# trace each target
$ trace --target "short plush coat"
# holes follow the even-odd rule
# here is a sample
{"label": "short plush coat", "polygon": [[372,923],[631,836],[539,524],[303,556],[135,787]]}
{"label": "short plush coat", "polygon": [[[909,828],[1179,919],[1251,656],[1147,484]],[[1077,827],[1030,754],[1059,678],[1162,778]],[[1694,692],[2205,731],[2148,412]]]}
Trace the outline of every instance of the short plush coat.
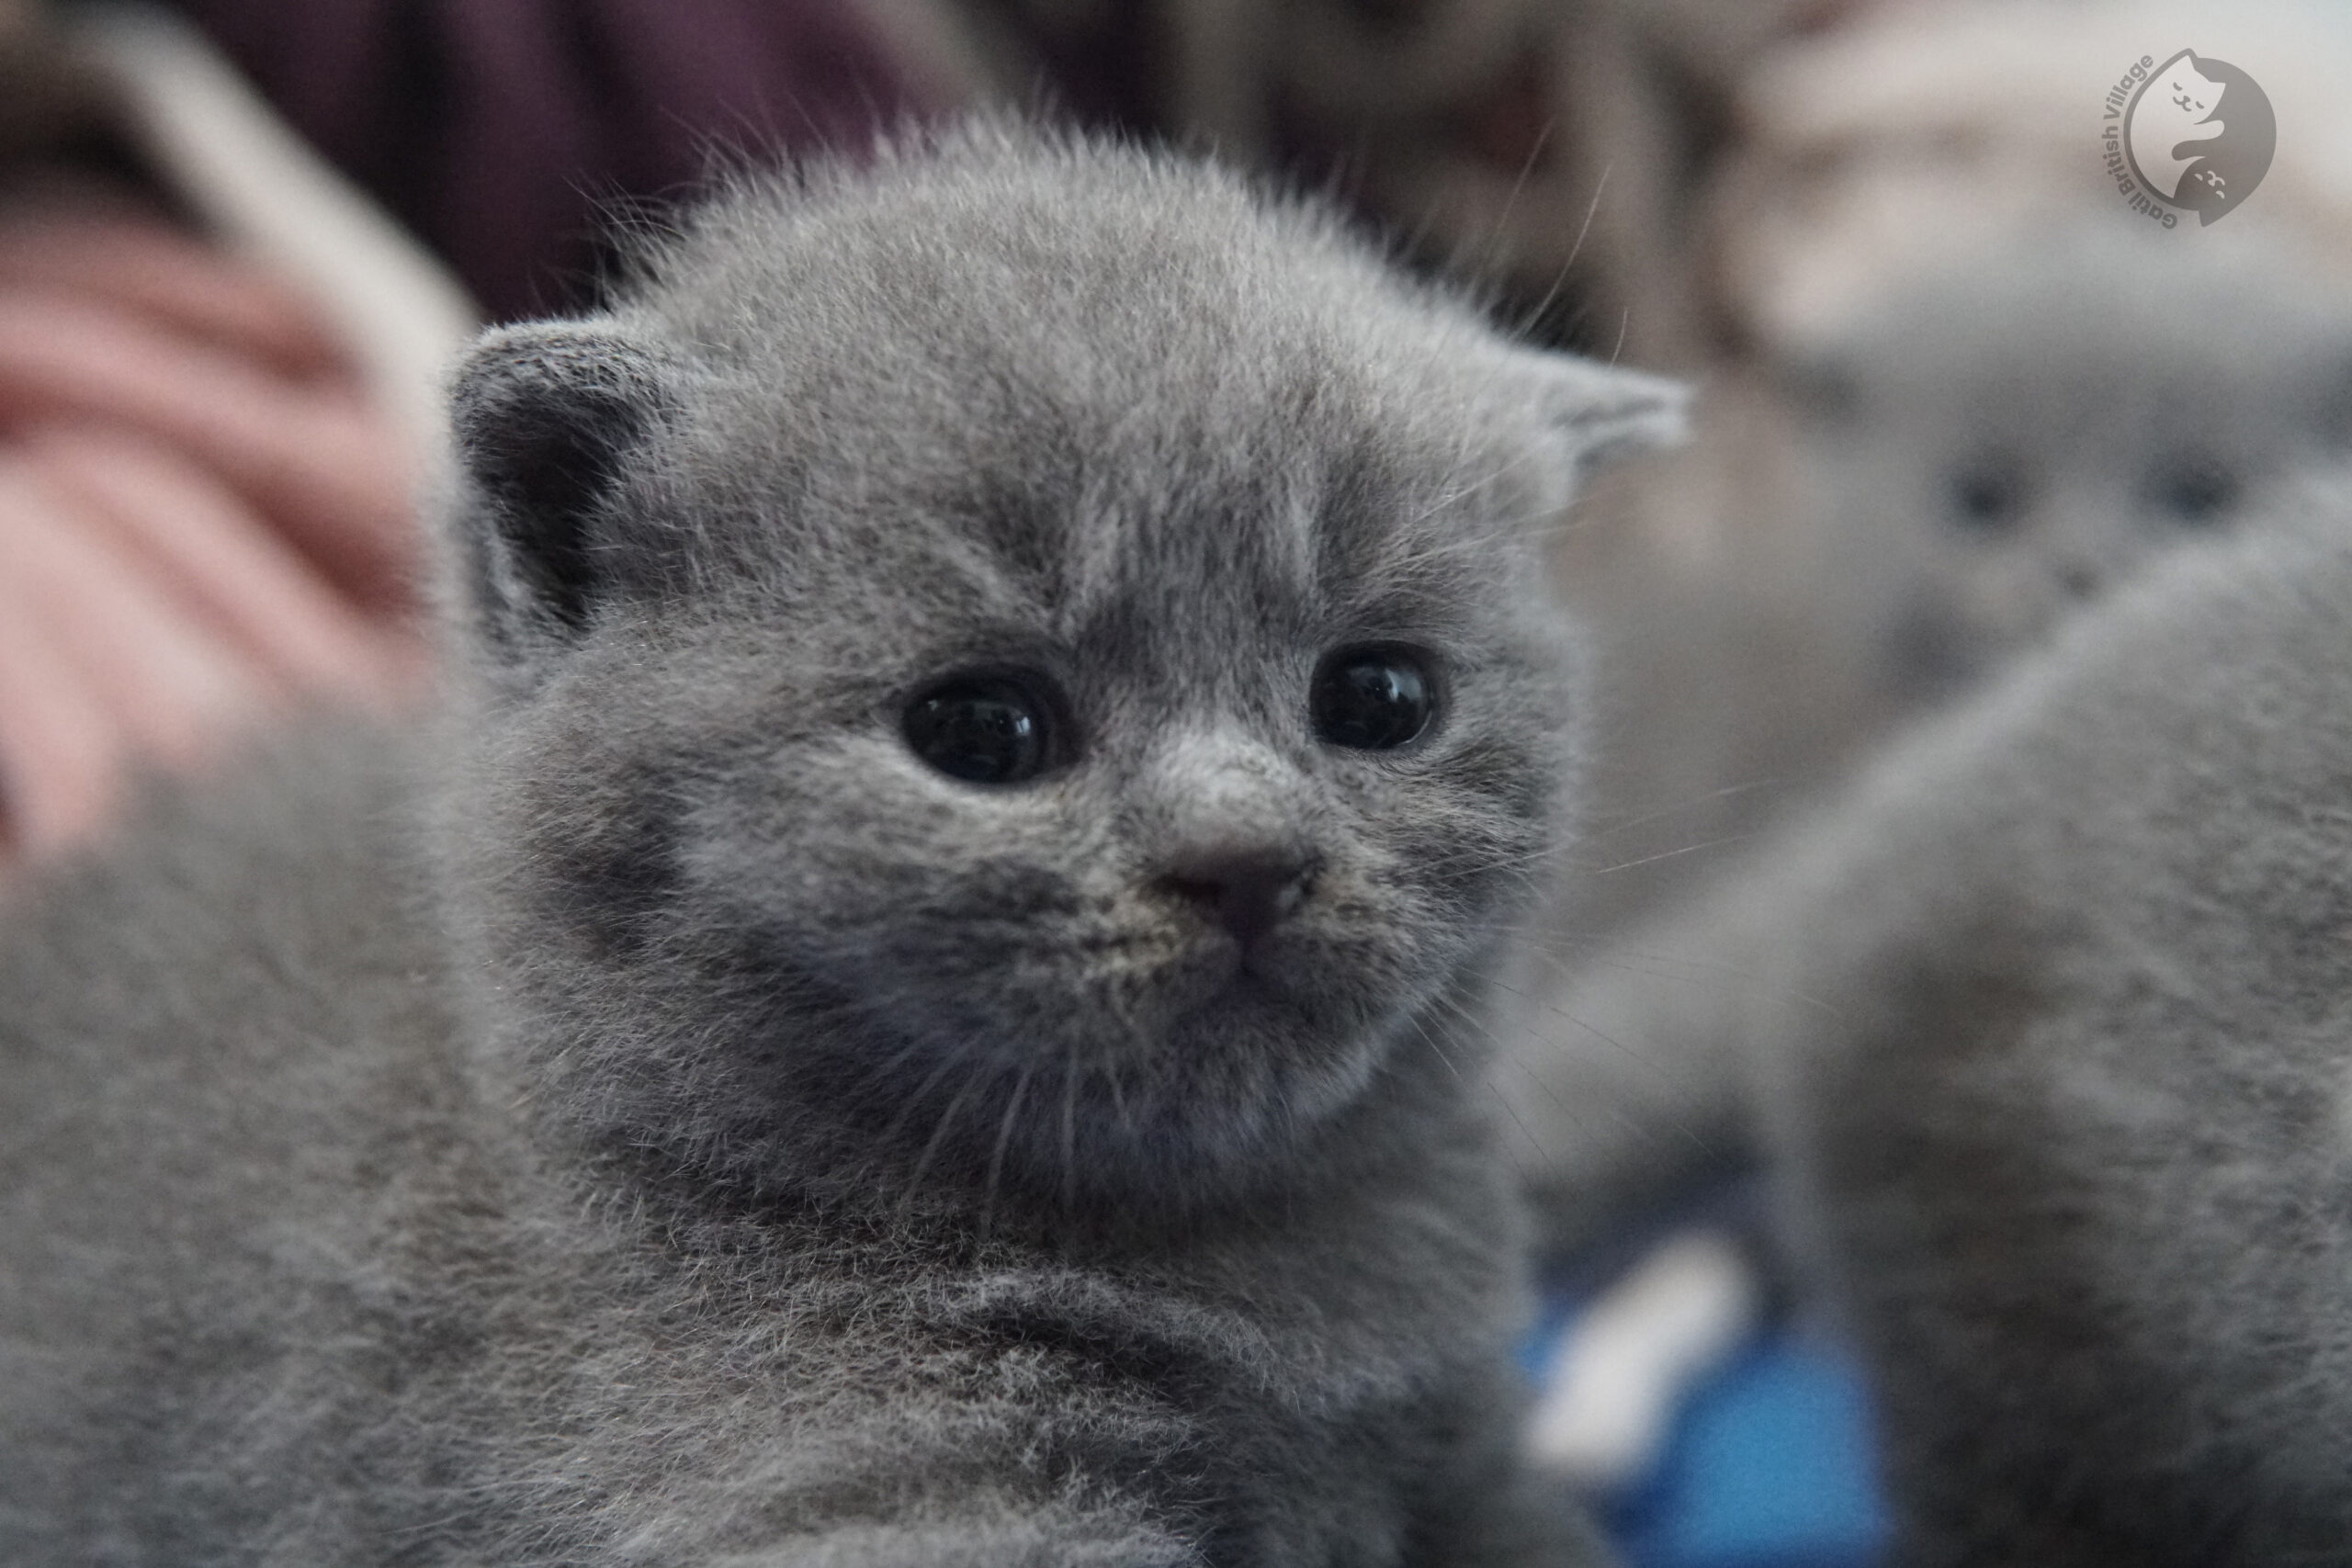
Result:
{"label": "short plush coat", "polygon": [[[280,744],[228,784],[161,795],[119,843],[62,870],[0,924],[0,1556],[130,1563],[1478,1563],[1590,1560],[1573,1528],[1526,1495],[1511,1458],[1517,1224],[1472,1077],[1489,971],[1556,844],[1577,748],[1578,660],[1543,581],[1543,535],[1586,463],[1670,432],[1676,400],[1660,383],[1508,345],[1458,301],[1396,278],[1324,215],[1172,158],[987,127],[885,152],[876,167],[749,179],[645,252],[643,275],[605,314],[492,333],[458,375],[448,611],[459,677],[430,734],[330,728]],[[1052,694],[1058,766],[1014,788],[947,779],[911,752],[900,717],[926,681],[1009,668]],[[1333,646],[1414,646],[1443,696],[1429,733],[1389,755],[1318,740],[1305,694]],[[1295,904],[1264,938],[1237,946],[1171,888],[1201,864],[1282,853]]]}

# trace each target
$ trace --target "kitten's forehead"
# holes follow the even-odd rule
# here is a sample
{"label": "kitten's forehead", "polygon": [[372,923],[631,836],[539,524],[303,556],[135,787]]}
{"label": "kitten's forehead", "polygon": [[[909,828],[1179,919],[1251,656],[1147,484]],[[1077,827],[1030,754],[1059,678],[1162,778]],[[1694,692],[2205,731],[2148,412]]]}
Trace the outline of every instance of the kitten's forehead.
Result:
{"label": "kitten's forehead", "polygon": [[1391,418],[1340,378],[1302,377],[1291,384],[1192,381],[1176,388],[1143,378],[1126,396],[1023,410],[965,408],[960,423],[928,425],[876,466],[840,453],[797,472],[798,522],[828,538],[856,592],[888,594],[941,622],[1023,627],[1112,665],[1164,654],[1171,643],[1241,656],[1266,642],[1309,640],[1351,625],[1453,621],[1492,580],[1504,532],[1467,513],[1501,459],[1484,460],[1461,432],[1437,432]]}
{"label": "kitten's forehead", "polygon": [[1072,638],[1109,623],[1182,625],[1201,638],[1331,616],[1335,600],[1376,598],[1442,581],[1429,563],[1463,546],[1459,514],[1512,460],[1495,396],[1475,372],[1486,331],[1465,309],[1398,282],[1310,215],[1265,206],[1230,180],[1138,161],[1080,182],[1015,165],[993,181],[888,180],[805,215],[752,209],[731,220],[775,231],[764,248],[721,244],[727,266],[681,268],[695,287],[647,299],[666,336],[697,345],[711,369],[697,412],[704,453],[735,453],[733,464],[695,463],[735,488],[733,512],[807,532],[802,558],[828,556],[885,589],[977,615],[1012,615]]}

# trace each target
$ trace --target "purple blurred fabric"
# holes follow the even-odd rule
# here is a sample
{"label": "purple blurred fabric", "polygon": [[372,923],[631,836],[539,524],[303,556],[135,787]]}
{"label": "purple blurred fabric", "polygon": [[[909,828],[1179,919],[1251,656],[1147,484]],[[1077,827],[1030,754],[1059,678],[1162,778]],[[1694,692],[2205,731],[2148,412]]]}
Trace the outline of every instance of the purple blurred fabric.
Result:
{"label": "purple blurred fabric", "polygon": [[445,256],[494,320],[558,311],[592,299],[602,264],[599,212],[660,201],[691,190],[710,165],[713,150],[793,152],[866,145],[874,130],[953,108],[952,90],[892,56],[887,39],[852,0],[177,0],[301,133]]}

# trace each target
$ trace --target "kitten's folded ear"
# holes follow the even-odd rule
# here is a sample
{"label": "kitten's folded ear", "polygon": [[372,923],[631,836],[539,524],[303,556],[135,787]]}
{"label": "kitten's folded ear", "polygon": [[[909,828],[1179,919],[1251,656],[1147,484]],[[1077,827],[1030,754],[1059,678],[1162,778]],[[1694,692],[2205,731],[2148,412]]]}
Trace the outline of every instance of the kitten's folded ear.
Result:
{"label": "kitten's folded ear", "polygon": [[1533,378],[1545,425],[1566,446],[1571,482],[1579,486],[1597,469],[1620,457],[1678,444],[1687,436],[1690,390],[1682,383],[1648,374],[1614,367],[1571,355],[1525,352],[1518,355]]}
{"label": "kitten's folded ear", "polygon": [[628,459],[675,407],[673,378],[658,357],[633,344],[611,323],[556,322],[502,328],[485,334],[461,362],[452,386],[452,421],[460,471],[468,488],[458,523],[476,610],[492,642],[514,651],[533,636],[564,637],[583,629],[626,565],[612,508]]}

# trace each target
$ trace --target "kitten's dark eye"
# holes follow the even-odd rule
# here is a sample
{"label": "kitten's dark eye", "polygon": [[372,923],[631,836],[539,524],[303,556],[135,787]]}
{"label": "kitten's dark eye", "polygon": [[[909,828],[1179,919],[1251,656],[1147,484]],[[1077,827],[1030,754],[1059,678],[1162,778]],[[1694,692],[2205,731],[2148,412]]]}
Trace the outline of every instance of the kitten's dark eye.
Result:
{"label": "kitten's dark eye", "polygon": [[1022,783],[1045,772],[1052,759],[1050,706],[1034,682],[1017,676],[990,674],[958,676],[932,688],[909,705],[903,728],[910,749],[930,766],[951,777],[974,784],[1004,784]]}
{"label": "kitten's dark eye", "polygon": [[2241,488],[2237,476],[2222,464],[2210,460],[2199,460],[2165,467],[2153,475],[2147,487],[2148,499],[2155,509],[2177,523],[2199,525],[2215,522],[2236,504]]}
{"label": "kitten's dark eye", "polygon": [[1333,744],[1358,750],[1390,750],[1408,744],[1425,731],[1435,711],[1435,685],[1421,657],[1411,650],[1389,645],[1341,649],[1326,658],[1315,677],[1310,694],[1310,711],[1317,735]]}
{"label": "kitten's dark eye", "polygon": [[2024,509],[2025,491],[2023,483],[2012,470],[1997,465],[1981,465],[1961,469],[1951,478],[1949,498],[1958,519],[1971,529],[1990,532],[2003,531],[2016,522]]}

